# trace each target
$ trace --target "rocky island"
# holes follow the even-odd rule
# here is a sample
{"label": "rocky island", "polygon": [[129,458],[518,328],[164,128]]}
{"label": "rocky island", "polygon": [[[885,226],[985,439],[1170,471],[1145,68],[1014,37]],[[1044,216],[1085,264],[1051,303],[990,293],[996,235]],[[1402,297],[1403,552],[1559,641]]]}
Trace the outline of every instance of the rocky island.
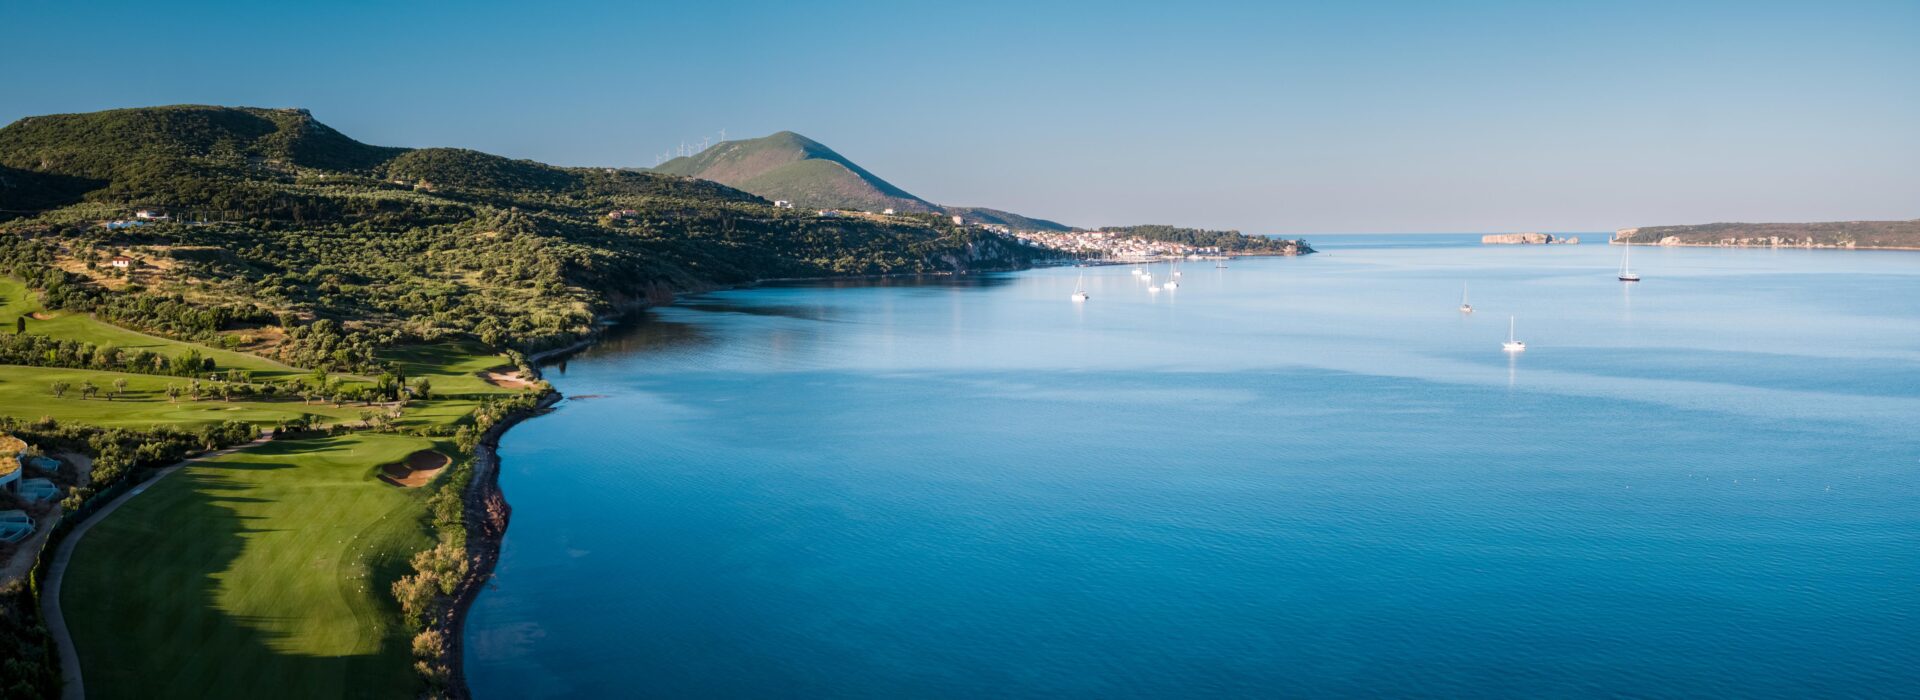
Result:
{"label": "rocky island", "polygon": [[1517,245],[1540,244],[1578,244],[1580,240],[1576,237],[1557,237],[1549,233],[1528,232],[1526,233],[1492,234],[1482,236],[1481,242],[1488,245],[1499,244]]}

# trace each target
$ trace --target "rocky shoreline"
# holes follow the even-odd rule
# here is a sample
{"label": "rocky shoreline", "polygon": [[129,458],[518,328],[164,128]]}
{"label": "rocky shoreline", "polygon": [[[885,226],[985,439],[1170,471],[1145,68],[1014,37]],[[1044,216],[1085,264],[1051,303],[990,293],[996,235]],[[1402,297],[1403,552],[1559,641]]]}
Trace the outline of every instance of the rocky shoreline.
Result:
{"label": "rocky shoreline", "polygon": [[484,434],[475,448],[472,466],[473,473],[463,498],[468,569],[457,587],[447,614],[436,624],[446,641],[446,665],[450,669],[448,695],[455,698],[471,697],[464,674],[464,624],[470,607],[490,579],[497,563],[512,510],[498,484],[499,458],[497,452],[499,438],[514,425],[525,419],[545,413],[562,398],[558,392],[549,392],[533,409],[508,415]]}

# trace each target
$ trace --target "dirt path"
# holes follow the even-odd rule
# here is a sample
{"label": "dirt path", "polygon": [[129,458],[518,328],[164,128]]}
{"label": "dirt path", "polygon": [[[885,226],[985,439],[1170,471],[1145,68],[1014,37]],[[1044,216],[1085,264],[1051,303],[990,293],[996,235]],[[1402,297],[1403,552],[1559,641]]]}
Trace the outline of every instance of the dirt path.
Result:
{"label": "dirt path", "polygon": [[41,612],[49,632],[55,641],[61,664],[63,700],[83,700],[85,696],[78,653],[67,628],[60,607],[60,593],[65,571],[77,544],[88,530],[123,504],[169,475],[192,463],[255,447],[269,441],[269,437],[262,435],[251,442],[200,455],[163,468],[153,476],[104,506],[74,528],[59,545],[51,560],[41,595]]}
{"label": "dirt path", "polygon": [[50,512],[36,520],[34,534],[14,544],[14,550],[9,560],[0,563],[0,584],[8,584],[30,572],[36,560],[35,554],[39,551],[51,528],[61,515],[61,509],[56,505]]}

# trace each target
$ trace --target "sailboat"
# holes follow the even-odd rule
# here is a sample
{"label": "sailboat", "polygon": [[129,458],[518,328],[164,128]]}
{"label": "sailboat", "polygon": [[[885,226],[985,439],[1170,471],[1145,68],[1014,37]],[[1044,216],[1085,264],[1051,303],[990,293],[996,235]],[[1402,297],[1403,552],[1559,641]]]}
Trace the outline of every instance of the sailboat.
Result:
{"label": "sailboat", "polygon": [[1473,313],[1473,308],[1468,301],[1468,293],[1467,286],[1463,283],[1463,291],[1462,302],[1459,308],[1459,311],[1464,314],[1469,314]]}
{"label": "sailboat", "polygon": [[1509,352],[1521,352],[1526,350],[1526,344],[1515,339],[1514,330],[1514,317],[1510,316],[1510,322],[1509,337],[1502,345],[1503,350]]}
{"label": "sailboat", "polygon": [[1076,288],[1071,297],[1072,301],[1077,302],[1086,302],[1090,297],[1085,289],[1084,282],[1084,275],[1081,275],[1076,284]]}
{"label": "sailboat", "polygon": [[1624,242],[1623,259],[1618,278],[1622,282],[1637,282],[1642,279],[1638,274],[1631,271],[1630,266],[1630,251],[1633,243],[1630,238]]}
{"label": "sailboat", "polygon": [[1178,263],[1177,261],[1172,264],[1172,270],[1171,275],[1174,277],[1180,277],[1182,274],[1178,267]]}
{"label": "sailboat", "polygon": [[1146,264],[1145,271],[1141,274],[1141,279],[1150,282],[1153,278],[1153,274],[1151,271],[1151,262]]}
{"label": "sailboat", "polygon": [[1179,288],[1178,277],[1182,274],[1178,269],[1178,263],[1175,262],[1169,278],[1162,286],[1169,291]]}
{"label": "sailboat", "polygon": [[1224,269],[1228,268],[1227,260],[1223,258],[1217,261],[1215,265],[1216,269]]}

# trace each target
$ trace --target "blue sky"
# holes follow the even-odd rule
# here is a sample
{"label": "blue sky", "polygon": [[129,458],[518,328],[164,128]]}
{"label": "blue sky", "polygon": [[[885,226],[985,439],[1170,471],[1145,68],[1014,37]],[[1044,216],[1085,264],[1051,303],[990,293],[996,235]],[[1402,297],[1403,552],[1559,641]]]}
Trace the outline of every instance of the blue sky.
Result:
{"label": "blue sky", "polygon": [[145,3],[9,0],[0,5],[0,123],[35,114],[179,103],[302,107],[358,140],[385,145],[465,147],[566,165],[652,165],[656,155],[724,130],[732,138],[790,129],[820,140],[908,191],[944,204],[992,206],[1077,224],[1174,223],[1267,232],[1593,230],[1676,222],[1920,218],[1920,2],[1618,2],[1084,3],[726,2],[698,3],[548,2]]}

